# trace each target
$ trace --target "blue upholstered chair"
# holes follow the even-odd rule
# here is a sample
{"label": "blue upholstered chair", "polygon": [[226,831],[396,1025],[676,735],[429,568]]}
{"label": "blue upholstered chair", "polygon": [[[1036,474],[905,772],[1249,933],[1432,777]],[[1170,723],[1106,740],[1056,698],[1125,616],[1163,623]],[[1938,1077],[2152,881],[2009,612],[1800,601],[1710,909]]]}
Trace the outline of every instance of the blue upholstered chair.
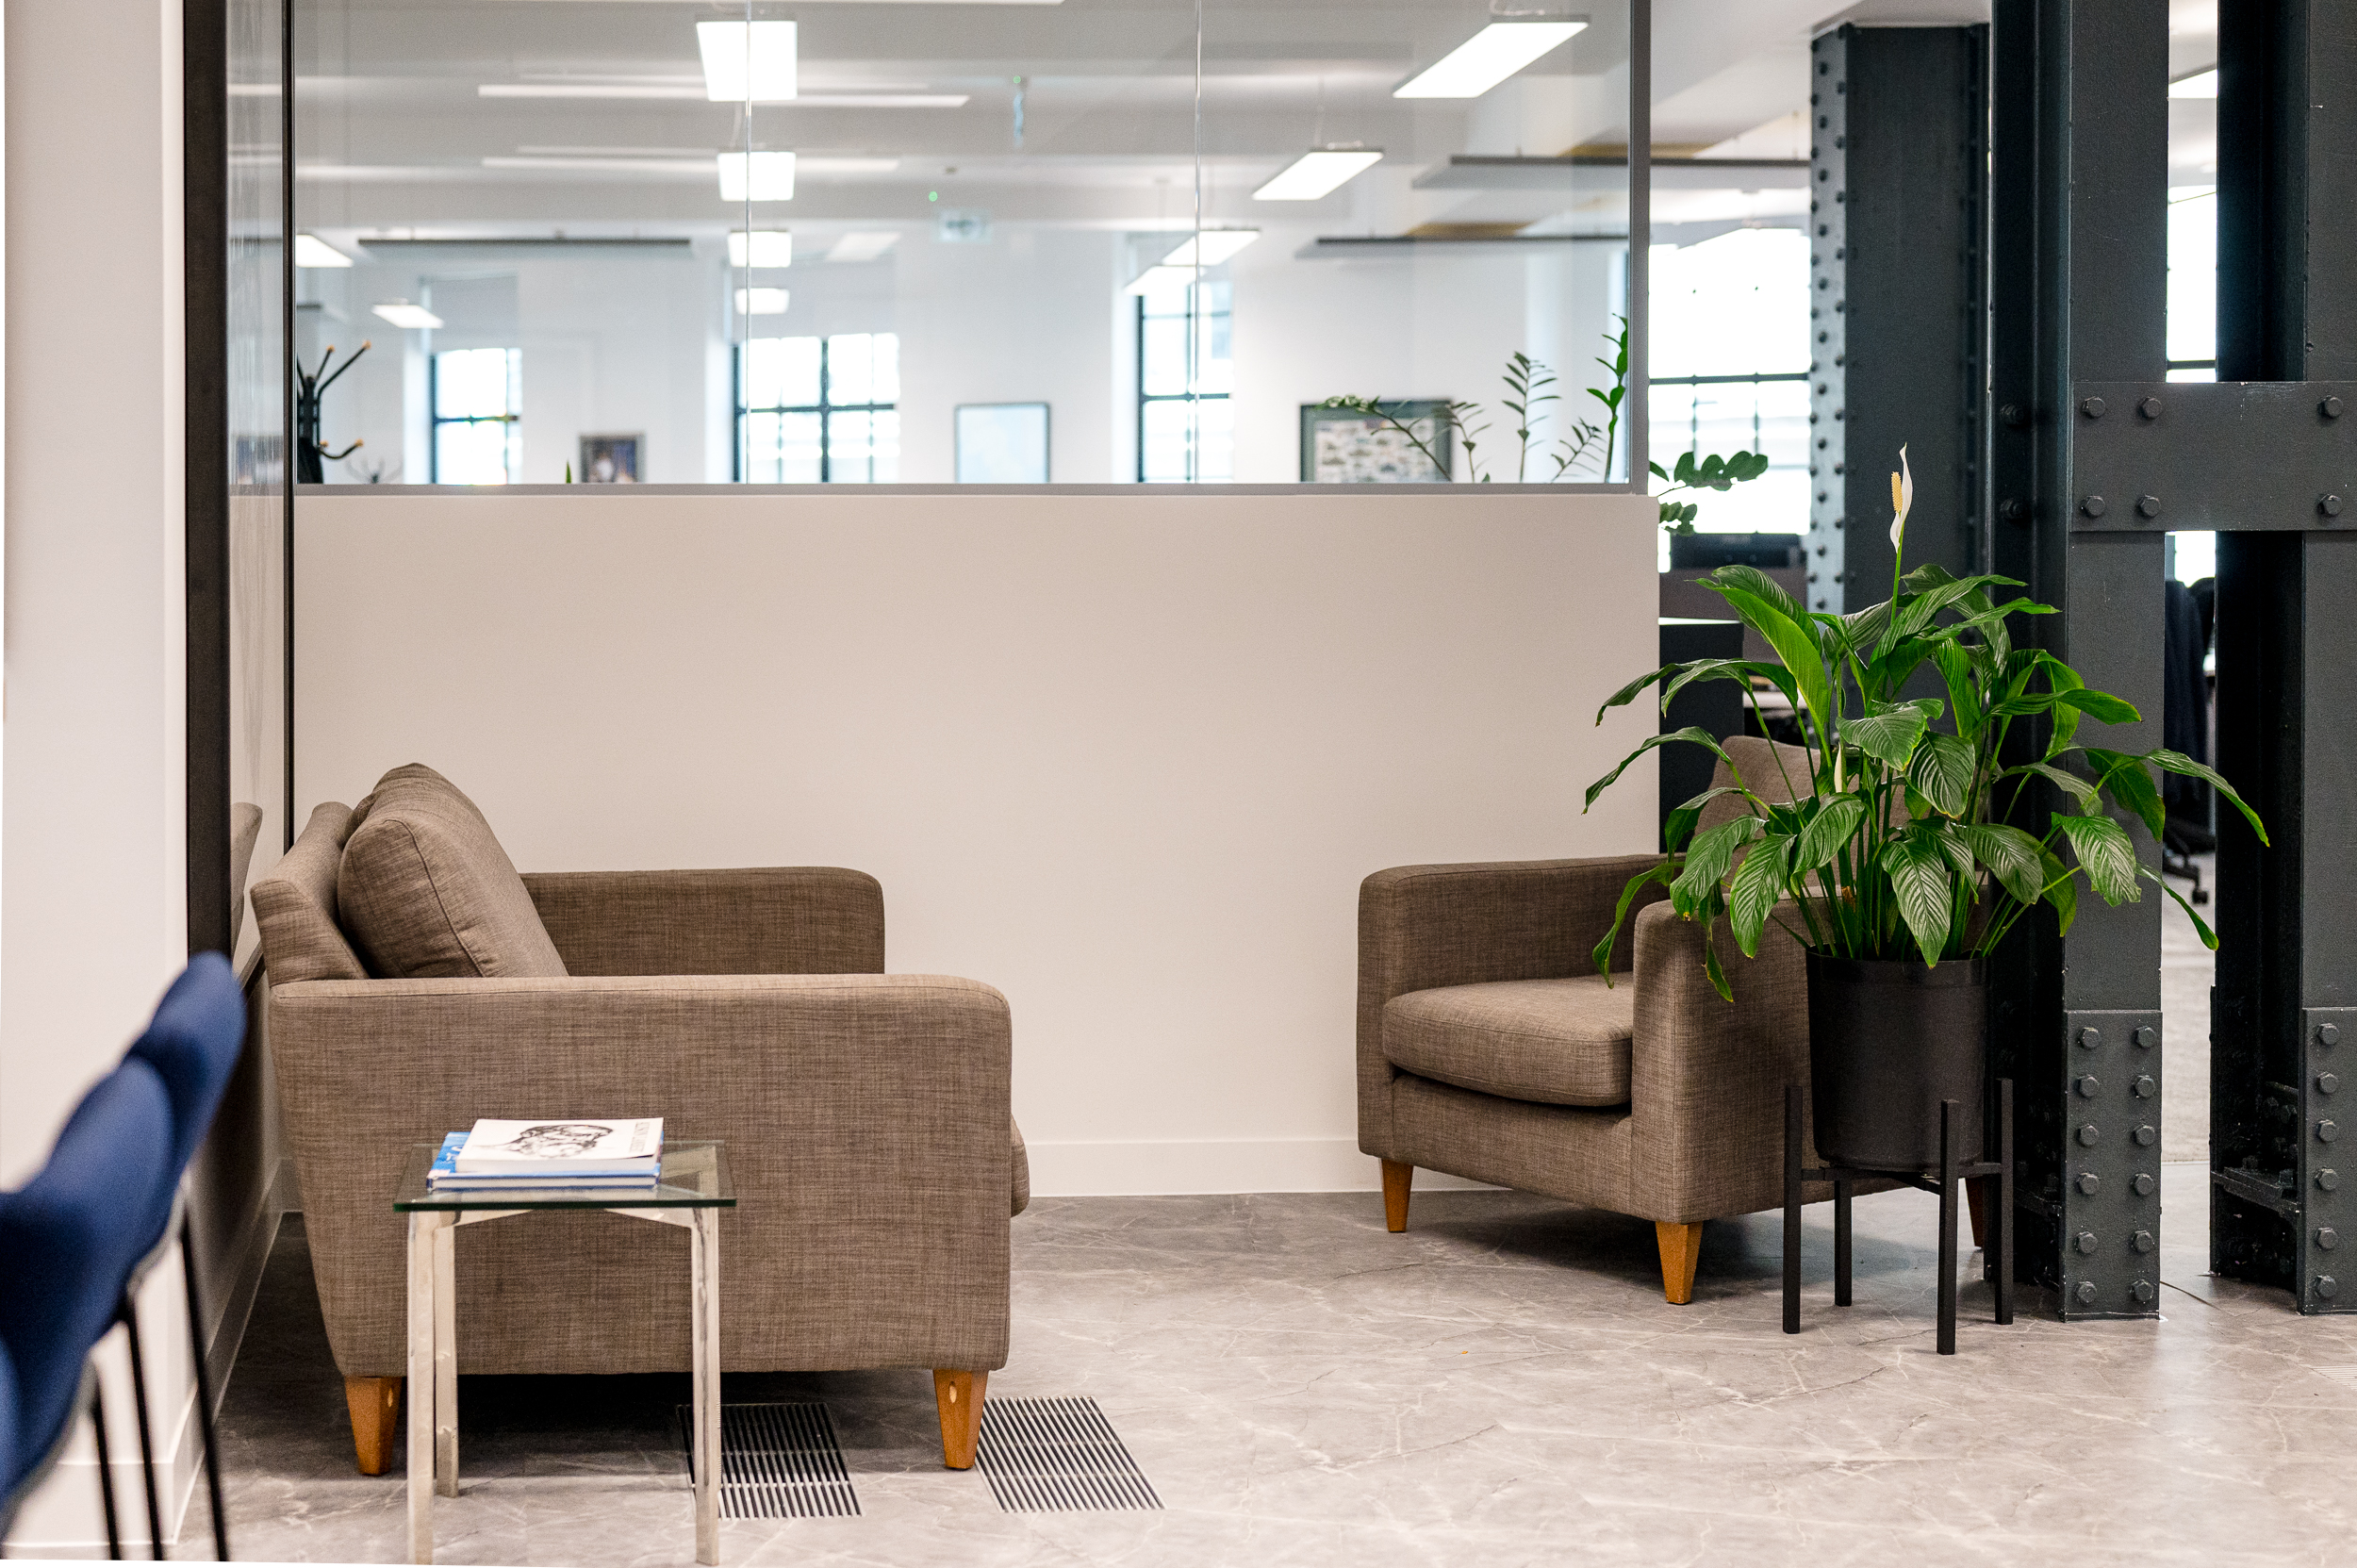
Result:
{"label": "blue upholstered chair", "polygon": [[29,1463],[21,1464],[19,1445],[20,1400],[13,1358],[4,1341],[0,1341],[0,1539],[5,1537],[11,1501],[29,1469]]}
{"label": "blue upholstered chair", "polygon": [[[68,1430],[90,1350],[116,1321],[126,1283],[154,1241],[156,1209],[178,1176],[168,1164],[173,1133],[171,1100],[161,1079],[146,1062],[128,1058],[91,1091],[61,1130],[46,1166],[19,1191],[0,1196],[0,1253],[10,1264],[0,1285],[0,1336],[13,1361],[19,1404],[13,1441],[20,1476],[7,1501],[11,1512],[25,1479],[53,1458]],[[100,1473],[109,1526],[110,1548],[120,1555],[102,1424]]]}

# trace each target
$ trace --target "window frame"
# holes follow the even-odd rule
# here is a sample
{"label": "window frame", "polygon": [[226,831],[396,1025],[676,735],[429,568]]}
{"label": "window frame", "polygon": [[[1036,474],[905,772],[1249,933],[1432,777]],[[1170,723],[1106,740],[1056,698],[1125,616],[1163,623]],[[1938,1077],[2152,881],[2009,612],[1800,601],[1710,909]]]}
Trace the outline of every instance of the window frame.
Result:
{"label": "window frame", "polygon": [[[898,402],[836,403],[832,401],[831,343],[834,336],[857,336],[850,334],[796,335],[814,337],[818,345],[818,403],[748,407],[745,386],[746,357],[754,339],[746,338],[732,346],[732,403],[734,409],[734,426],[731,446],[732,484],[745,485],[749,456],[747,421],[753,412],[777,415],[812,414],[818,415],[819,484],[836,483],[832,476],[832,425],[834,414],[864,414],[871,417],[882,412],[898,413]],[[895,377],[898,381],[898,332],[889,335],[895,338]],[[887,334],[865,334],[871,338]]]}
{"label": "window frame", "polygon": [[[428,437],[427,445],[428,483],[441,485],[439,432],[445,425],[499,423],[507,427],[503,442],[503,451],[513,440],[522,416],[519,405],[499,416],[441,416],[438,396],[441,357],[444,354],[484,352],[479,349],[467,350],[429,350],[427,356],[427,389]],[[496,351],[519,357],[512,369],[512,383],[520,384],[519,347],[505,347]],[[507,484],[520,483],[519,462],[508,470]],[[519,388],[515,401],[520,404]]]}
{"label": "window frame", "polygon": [[[1206,480],[1198,470],[1202,454],[1200,438],[1189,442],[1187,477],[1180,480],[1148,480],[1146,473],[1146,414],[1150,404],[1231,402],[1232,392],[1202,392],[1191,385],[1187,391],[1173,393],[1146,392],[1146,332],[1149,294],[1135,295],[1134,327],[1134,373],[1136,392],[1134,420],[1135,474],[1137,483],[1226,483],[1230,481]],[[1226,308],[1207,315],[1197,309],[1198,292],[1211,280],[1199,274],[1186,289],[1186,309],[1177,318],[1185,322],[1185,340],[1192,346],[1203,333],[1197,322],[1218,315],[1227,316],[1231,333],[1233,328],[1232,294]],[[1186,378],[1192,383],[1200,380],[1200,365]],[[1192,427],[1199,433],[1201,426],[1198,421]]]}

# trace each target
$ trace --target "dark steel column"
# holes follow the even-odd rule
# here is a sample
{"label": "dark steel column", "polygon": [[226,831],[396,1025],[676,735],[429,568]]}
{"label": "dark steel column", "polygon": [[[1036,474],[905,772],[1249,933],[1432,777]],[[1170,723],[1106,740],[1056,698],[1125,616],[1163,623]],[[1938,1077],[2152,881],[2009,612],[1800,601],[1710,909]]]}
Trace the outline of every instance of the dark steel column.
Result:
{"label": "dark steel column", "polygon": [[[2167,0],[1995,0],[1992,27],[1991,430],[1989,563],[2064,613],[2024,624],[2020,632],[2075,666],[2091,685],[2124,696],[2147,717],[2134,725],[2082,725],[2083,742],[2137,751],[2161,741],[2163,542],[2157,515],[2097,532],[2085,527],[2109,504],[2081,492],[2083,427],[2136,419],[2129,407],[2088,403],[2088,382],[2161,383],[2165,377]],[[2148,887],[2142,901],[2113,909],[2085,895],[2068,939],[2048,916],[2026,922],[1999,961],[1992,1008],[1993,1073],[2019,1083],[2019,1268],[2058,1291],[2066,1317],[2150,1316],[2157,1300],[2160,1043],[2158,893]],[[2057,798],[2027,801],[2021,825],[2043,833]],[[2139,824],[2128,824],[2142,860],[2157,867],[2158,848]]]}
{"label": "dark steel column", "polygon": [[[2220,815],[2218,924],[2222,940],[2213,1008],[2212,1263],[2217,1273],[2290,1289],[2301,1312],[2357,1311],[2357,649],[2346,627],[2357,596],[2357,539],[2349,464],[2323,463],[2269,515],[2235,518],[2249,531],[2220,534],[2217,643],[2219,765],[2266,820],[2273,848],[2263,848],[2239,819]],[[2276,390],[2286,445],[2300,452],[2347,443],[2340,428],[2357,420],[2348,383],[2357,380],[2357,13],[2320,0],[2247,0],[2221,7],[2218,366],[2222,381],[2316,383]]]}
{"label": "dark steel column", "polygon": [[1879,28],[1844,25],[1812,42],[1811,296],[1811,519],[1806,543],[1809,607],[1845,613],[1887,598],[1893,567],[1888,479],[1905,445],[1919,497],[1907,542],[1910,564],[1938,563],[1959,573],[1979,569],[1983,555],[1986,213],[1988,30],[1986,26]]}

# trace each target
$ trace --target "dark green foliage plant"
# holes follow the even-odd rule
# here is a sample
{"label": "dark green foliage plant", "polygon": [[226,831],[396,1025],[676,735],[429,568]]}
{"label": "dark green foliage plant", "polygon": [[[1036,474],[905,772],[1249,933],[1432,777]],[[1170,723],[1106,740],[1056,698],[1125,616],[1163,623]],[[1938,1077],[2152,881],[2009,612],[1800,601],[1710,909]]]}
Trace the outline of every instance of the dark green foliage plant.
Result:
{"label": "dark green foliage plant", "polygon": [[[1933,564],[1903,571],[1904,530],[1913,493],[1903,453],[1893,480],[1895,571],[1890,600],[1846,616],[1806,610],[1763,571],[1743,565],[1721,568],[1701,580],[1775,651],[1773,662],[1711,658],[1664,666],[1614,693],[1596,718],[1658,685],[1662,708],[1696,682],[1735,681],[1757,705],[1755,680],[1783,694],[1803,729],[1805,776],[1772,780],[1789,802],[1766,800],[1767,780],[1747,780],[1719,741],[1696,727],[1651,737],[1586,792],[1589,807],[1637,758],[1662,744],[1699,744],[1725,764],[1734,784],[1715,786],[1676,808],[1667,824],[1668,859],[1629,882],[1593,961],[1608,978],[1611,953],[1640,890],[1663,883],[1679,916],[1706,922],[1706,970],[1722,996],[1733,999],[1714,935],[1722,919],[1744,956],[1755,956],[1772,912],[1788,900],[1803,929],[1785,928],[1810,949],[1848,959],[1964,959],[1989,953],[2032,909],[2049,907],[2066,933],[2075,918],[2080,878],[2110,905],[2140,899],[2139,880],[2158,883],[2184,908],[2206,946],[2217,938],[2177,891],[2139,861],[2123,817],[2161,835],[2165,811],[2156,775],[2170,772],[2208,783],[2267,841],[2263,823],[2222,776],[2175,751],[2123,751],[2078,743],[2081,723],[2129,724],[2141,717],[2126,700],[2089,688],[2075,670],[2047,651],[2013,645],[2007,623],[2053,608],[2001,593],[2024,585],[1991,573],[1960,578]],[[1697,834],[1702,808],[1722,795],[1739,799],[1744,814]],[[2045,785],[2059,791],[2067,809],[2049,809],[2043,833],[2024,828]],[[1903,698],[1903,690],[1928,666],[1946,697]],[[2044,734],[2033,754],[2009,746],[2018,726]]]}

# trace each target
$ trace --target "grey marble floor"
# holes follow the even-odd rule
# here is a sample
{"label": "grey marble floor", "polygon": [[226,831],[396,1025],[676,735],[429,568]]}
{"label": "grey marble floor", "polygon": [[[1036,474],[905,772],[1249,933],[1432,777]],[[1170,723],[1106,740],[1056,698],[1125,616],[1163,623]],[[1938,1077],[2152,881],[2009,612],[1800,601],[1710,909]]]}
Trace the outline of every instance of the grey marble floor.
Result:
{"label": "grey marble floor", "polygon": [[[729,1564],[1038,1564],[1729,1562],[1745,1564],[2346,1562],[2357,1509],[2348,1479],[2357,1429],[2357,1319],[2299,1319],[2285,1296],[2204,1277],[2200,1166],[2168,1168],[2162,1321],[2064,1326],[2044,1316],[2035,1294],[2010,1329],[1986,1322],[1990,1297],[1969,1256],[1958,1356],[1933,1354],[1933,1200],[1909,1191],[1860,1200],[1857,1304],[1831,1306],[1829,1211],[1809,1212],[1805,1333],[1778,1331],[1779,1222],[1771,1214],[1709,1227],[1694,1304],[1663,1303],[1650,1226],[1511,1193],[1421,1195],[1408,1235],[1386,1234],[1375,1194],[1043,1200],[1014,1224],[1014,1354],[992,1395],[1096,1396],[1165,1500],[1162,1512],[1017,1517],[997,1511],[982,1476],[940,1470],[929,1379],[922,1372],[730,1378],[729,1398],[816,1397],[832,1408],[865,1513],[852,1520],[727,1522],[722,1536]],[[437,1504],[441,1561],[620,1567],[692,1560],[690,1501],[668,1424],[684,1378],[465,1379],[465,1495]],[[235,1548],[247,1560],[392,1562],[404,1550],[401,1477],[357,1477],[297,1218],[284,1228],[229,1395],[223,1428]],[[202,1509],[184,1529],[182,1555],[205,1551]]]}

